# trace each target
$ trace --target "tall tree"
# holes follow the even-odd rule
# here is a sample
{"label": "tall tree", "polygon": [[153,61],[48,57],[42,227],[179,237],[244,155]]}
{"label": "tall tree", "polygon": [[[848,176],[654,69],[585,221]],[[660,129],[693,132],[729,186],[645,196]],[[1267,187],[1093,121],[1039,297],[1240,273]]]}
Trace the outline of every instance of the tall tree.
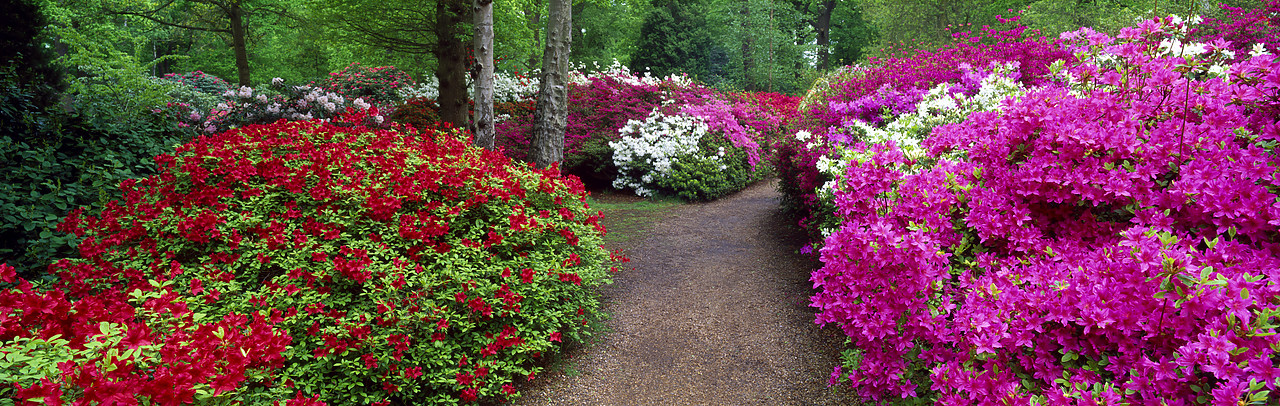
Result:
{"label": "tall tree", "polygon": [[437,0],[435,33],[436,47],[432,50],[437,62],[436,77],[439,84],[439,103],[441,120],[460,128],[467,128],[469,124],[469,98],[466,81],[468,52],[465,39],[467,32],[465,25],[469,18],[470,5],[467,0]]}
{"label": "tall tree", "polygon": [[569,59],[572,38],[572,13],[571,0],[550,0],[548,19],[546,47],[543,57],[542,75],[536,108],[533,139],[531,154],[537,167],[546,168],[563,160],[564,138],[567,122],[567,98]]}
{"label": "tall tree", "polygon": [[[247,19],[259,15],[272,15],[293,18],[285,5],[263,0],[167,0],[153,8],[135,4],[114,10],[115,14],[139,17],[164,26],[188,30],[210,32],[225,35],[234,54],[238,85],[246,86],[250,85],[251,77],[248,48]],[[208,14],[201,14],[198,16],[214,16],[210,19],[190,18],[196,16],[182,11],[194,8],[211,8],[215,12]]]}
{"label": "tall tree", "polygon": [[844,2],[836,0],[792,0],[792,4],[801,14],[803,19],[814,31],[816,37],[817,55],[817,67],[821,72],[829,69],[830,61],[831,29],[832,17],[837,5]]}
{"label": "tall tree", "polygon": [[494,149],[495,130],[494,125],[494,86],[493,41],[494,37],[493,24],[493,0],[474,0],[475,30],[473,50],[478,71],[473,81],[475,85],[474,97],[475,103],[475,112],[473,123],[474,143],[478,146],[489,149]]}
{"label": "tall tree", "polygon": [[417,0],[313,0],[313,8],[324,11],[320,17],[333,31],[341,34],[344,40],[391,53],[411,55],[435,61],[434,75],[438,82],[440,114],[441,120],[461,129],[470,125],[467,84],[469,45],[472,39],[472,0],[435,0],[428,6]]}
{"label": "tall tree", "polygon": [[651,9],[641,25],[639,41],[628,65],[635,71],[651,70],[654,75],[663,76],[675,73],[686,73],[693,77],[708,83],[720,82],[728,76],[729,62],[726,48],[717,41],[716,27],[708,20],[708,11],[714,4],[708,0],[653,0]]}

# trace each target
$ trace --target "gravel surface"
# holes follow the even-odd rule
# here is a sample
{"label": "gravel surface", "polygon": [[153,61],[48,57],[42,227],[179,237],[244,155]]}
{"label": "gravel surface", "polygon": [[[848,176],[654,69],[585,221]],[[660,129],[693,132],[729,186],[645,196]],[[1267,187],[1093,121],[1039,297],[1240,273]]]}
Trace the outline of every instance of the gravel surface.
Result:
{"label": "gravel surface", "polygon": [[812,286],[807,277],[817,264],[796,252],[804,237],[781,213],[774,181],[760,182],[733,196],[709,203],[678,206],[659,219],[648,235],[632,242],[624,249],[635,269],[617,273],[614,284],[603,289],[605,311],[612,315],[596,343],[567,351],[566,359],[526,387],[516,405],[846,405],[855,403],[848,390],[826,387],[843,339],[835,327],[818,328],[808,304]]}

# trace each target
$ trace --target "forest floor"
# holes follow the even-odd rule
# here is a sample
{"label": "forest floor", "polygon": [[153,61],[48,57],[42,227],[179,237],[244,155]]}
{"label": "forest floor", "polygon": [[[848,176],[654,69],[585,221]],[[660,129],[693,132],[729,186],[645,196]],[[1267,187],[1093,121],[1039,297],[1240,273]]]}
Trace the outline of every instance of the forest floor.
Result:
{"label": "forest floor", "polygon": [[621,248],[631,259],[630,268],[615,275],[615,283],[601,288],[605,311],[609,316],[592,342],[569,347],[549,369],[524,388],[516,405],[843,405],[856,404],[849,388],[829,388],[827,382],[837,362],[843,336],[835,326],[820,328],[808,303],[812,292],[809,274],[819,264],[797,252],[805,236],[781,211],[775,180],[760,182],[732,196],[704,204],[651,203],[638,198],[609,194],[593,197],[603,205],[624,210],[605,208],[609,248]]}

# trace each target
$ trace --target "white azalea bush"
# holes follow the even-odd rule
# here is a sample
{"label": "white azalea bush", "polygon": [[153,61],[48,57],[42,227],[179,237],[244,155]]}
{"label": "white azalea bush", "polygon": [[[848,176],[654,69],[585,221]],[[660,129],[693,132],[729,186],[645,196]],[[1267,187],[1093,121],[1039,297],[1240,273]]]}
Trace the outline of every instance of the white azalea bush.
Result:
{"label": "white azalea bush", "polygon": [[[526,73],[514,72],[496,72],[494,80],[494,103],[510,103],[531,100],[535,98],[539,89],[538,70]],[[439,97],[439,82],[435,76],[431,75],[416,86],[406,86],[399,90],[400,97],[404,100],[423,98],[431,100],[433,105]],[[467,85],[469,97],[474,97],[474,84],[469,77]]]}
{"label": "white azalea bush", "polygon": [[656,108],[644,121],[630,120],[619,131],[621,138],[608,144],[613,151],[613,161],[618,169],[618,175],[613,184],[614,188],[635,190],[636,195],[650,197],[659,194],[674,195],[690,201],[710,201],[741,189],[762,175],[748,164],[746,151],[734,145],[721,134],[714,133],[703,119],[686,115],[669,115]]}

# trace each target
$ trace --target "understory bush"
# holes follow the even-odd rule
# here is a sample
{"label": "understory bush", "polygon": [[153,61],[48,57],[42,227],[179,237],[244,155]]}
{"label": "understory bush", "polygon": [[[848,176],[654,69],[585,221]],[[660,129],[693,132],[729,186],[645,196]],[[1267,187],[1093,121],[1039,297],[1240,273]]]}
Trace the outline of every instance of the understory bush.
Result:
{"label": "understory bush", "polygon": [[[45,267],[54,260],[74,253],[76,239],[56,232],[56,225],[72,208],[83,206],[98,207],[117,193],[116,186],[121,180],[153,174],[150,157],[170,150],[195,135],[191,128],[183,128],[171,118],[181,111],[168,94],[175,87],[170,83],[152,80],[132,56],[86,41],[73,41],[73,52],[40,69],[78,73],[67,79],[67,88],[56,91],[23,78],[15,68],[21,65],[18,60],[10,60],[11,66],[0,70],[0,97],[4,102],[0,110],[0,261],[16,268],[24,278],[43,279]],[[84,34],[63,28],[56,34],[73,40]]]}
{"label": "understory bush", "polygon": [[410,75],[392,66],[384,66],[376,67],[364,66],[356,62],[337,72],[330,73],[323,81],[314,85],[326,92],[334,93],[344,98],[353,100],[361,99],[374,106],[384,109],[389,109],[403,100],[400,94],[400,89],[413,87],[414,81]]}
{"label": "understory bush", "polygon": [[121,194],[96,215],[77,209],[58,228],[80,239],[79,256],[53,264],[58,280],[46,287],[15,279],[11,269],[0,265],[0,349],[6,383],[0,395],[50,402],[150,403],[337,404],[452,404],[509,399],[518,395],[514,385],[534,378],[541,369],[534,361],[556,349],[557,342],[584,339],[586,322],[597,315],[599,302],[593,289],[609,280],[615,256],[602,248],[602,214],[587,207],[585,191],[576,179],[518,164],[496,152],[476,149],[460,131],[428,129],[393,131],[360,126],[368,112],[355,112],[337,122],[306,121],[253,125],[199,138],[155,159],[160,174],[120,183]]}
{"label": "understory bush", "polygon": [[689,201],[707,201],[716,199],[741,189],[762,176],[763,171],[755,171],[752,152],[758,151],[758,146],[749,138],[747,148],[737,145],[725,135],[725,129],[713,130],[705,118],[688,114],[668,115],[655,109],[644,121],[633,120],[617,131],[622,135],[617,141],[608,142],[619,174],[613,183],[614,188],[632,190],[638,195],[647,197],[662,194],[678,196]]}
{"label": "understory bush", "polygon": [[1280,381],[1280,232],[1280,113],[1275,106],[1280,97],[1280,60],[1263,49],[1242,59],[1229,47],[1192,42],[1187,22],[1166,16],[1123,29],[1115,39],[1087,29],[1063,35],[1058,47],[1074,56],[1046,66],[1039,85],[1020,86],[994,68],[980,86],[995,98],[949,92],[950,85],[932,87],[913,111],[887,115],[880,125],[852,118],[819,134],[801,134],[797,149],[816,156],[810,173],[827,171],[828,181],[813,194],[829,193],[834,223],[820,250],[823,267],[813,273],[818,323],[841,327],[851,343],[830,383],[847,383],[874,400],[950,404],[1273,404]]}

